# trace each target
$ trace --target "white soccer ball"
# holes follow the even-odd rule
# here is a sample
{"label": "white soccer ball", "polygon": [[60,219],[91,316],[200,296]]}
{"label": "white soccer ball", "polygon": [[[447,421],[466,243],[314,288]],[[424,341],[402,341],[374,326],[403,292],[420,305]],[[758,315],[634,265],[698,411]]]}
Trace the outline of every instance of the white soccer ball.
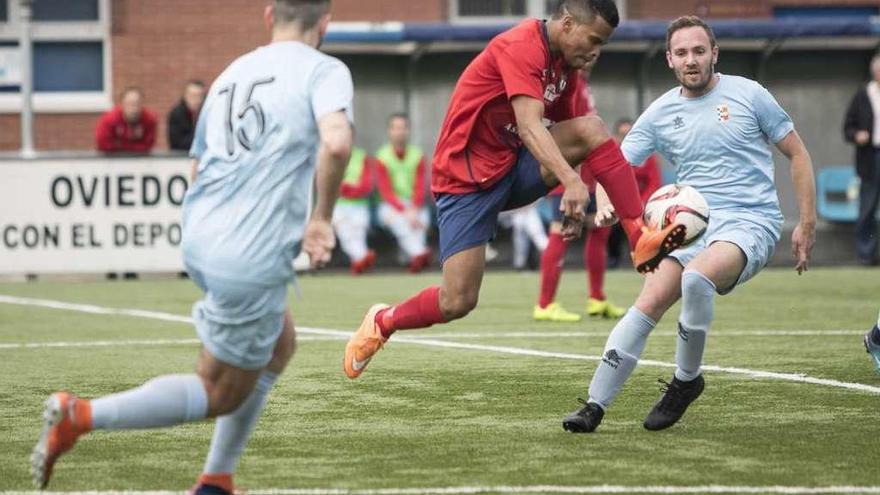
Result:
{"label": "white soccer ball", "polygon": [[661,229],[673,223],[681,224],[686,228],[684,246],[690,244],[699,238],[706,230],[709,220],[709,207],[704,197],[692,186],[677,184],[670,184],[660,188],[651,195],[646,204],[643,218],[646,226],[653,228]]}

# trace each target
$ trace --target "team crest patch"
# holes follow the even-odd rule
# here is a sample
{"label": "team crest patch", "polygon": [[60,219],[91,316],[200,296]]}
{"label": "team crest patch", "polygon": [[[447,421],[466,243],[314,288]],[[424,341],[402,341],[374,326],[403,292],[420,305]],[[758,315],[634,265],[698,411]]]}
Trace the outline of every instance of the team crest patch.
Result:
{"label": "team crest patch", "polygon": [[716,112],[718,116],[718,120],[721,122],[727,122],[730,118],[729,106],[725,103],[716,107]]}

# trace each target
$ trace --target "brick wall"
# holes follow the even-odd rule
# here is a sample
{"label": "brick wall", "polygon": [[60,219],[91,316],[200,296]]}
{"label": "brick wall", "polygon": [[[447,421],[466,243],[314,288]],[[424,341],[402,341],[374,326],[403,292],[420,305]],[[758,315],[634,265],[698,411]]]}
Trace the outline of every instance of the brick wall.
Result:
{"label": "brick wall", "polygon": [[332,6],[333,20],[340,21],[371,21],[375,22],[386,21],[429,22],[445,21],[448,17],[448,0],[332,0]]}
{"label": "brick wall", "polygon": [[669,19],[688,14],[694,14],[706,17],[718,18],[743,17],[764,17],[772,15],[772,8],[769,1],[763,0],[672,0],[660,2],[653,0],[628,0],[628,17],[634,19]]}
{"label": "brick wall", "polygon": [[[146,93],[146,105],[161,116],[157,149],[167,149],[165,116],[178,99],[186,80],[201,79],[209,83],[235,57],[269,40],[261,14],[267,2],[256,0],[227,0],[212,2],[193,0],[112,0],[112,81],[114,94],[126,86],[139,84]],[[439,21],[445,19],[448,7],[445,0],[416,1],[408,0],[333,0],[333,19],[340,21]],[[38,150],[92,149],[94,125],[100,114],[40,114],[35,117],[35,144]],[[20,147],[19,117],[13,114],[2,114],[0,118],[0,150],[14,150]]]}

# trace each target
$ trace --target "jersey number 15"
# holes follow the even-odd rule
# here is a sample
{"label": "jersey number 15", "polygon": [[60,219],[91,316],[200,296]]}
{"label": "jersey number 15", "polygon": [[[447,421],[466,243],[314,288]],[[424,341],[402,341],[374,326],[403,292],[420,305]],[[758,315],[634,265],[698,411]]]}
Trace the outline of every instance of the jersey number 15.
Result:
{"label": "jersey number 15", "polygon": [[[219,91],[217,95],[228,95],[225,116],[226,142],[227,153],[231,157],[235,152],[236,142],[249,152],[265,131],[265,114],[261,102],[253,100],[254,92],[259,86],[271,84],[275,80],[274,76],[251,82],[247,90],[247,97],[242,103],[243,107],[236,113],[233,108],[237,83],[225,87]],[[242,124],[251,112],[256,123],[256,130],[252,135],[248,135]]]}

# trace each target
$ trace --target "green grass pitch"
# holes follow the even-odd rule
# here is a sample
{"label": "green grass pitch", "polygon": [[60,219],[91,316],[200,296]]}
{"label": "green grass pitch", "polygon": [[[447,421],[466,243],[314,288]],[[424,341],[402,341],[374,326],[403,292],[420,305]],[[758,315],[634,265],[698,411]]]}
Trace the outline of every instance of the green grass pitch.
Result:
{"label": "green grass pitch", "polygon": [[[647,432],[640,424],[659,395],[657,378],[670,379],[672,368],[640,365],[596,434],[574,435],[562,431],[561,420],[584,395],[596,361],[520,355],[486,349],[460,349],[391,341],[359,380],[350,381],[341,373],[343,342],[303,332],[296,357],[278,383],[238,470],[237,484],[250,488],[335,488],[352,489],[524,485],[729,486],[880,486],[880,393],[716,371],[706,372],[707,389],[676,427],[660,432]],[[192,371],[198,347],[192,343],[111,345],[115,342],[195,339],[191,325],[130,316],[97,314],[0,303],[0,491],[29,490],[28,455],[39,431],[42,403],[49,393],[64,388],[89,398],[133,387],[156,375]],[[793,270],[769,269],[730,295],[716,298],[716,319],[708,339],[705,364],[793,374],[880,387],[880,381],[861,345],[861,334],[874,324],[880,304],[880,271],[818,268],[799,278]],[[185,490],[200,472],[212,431],[210,421],[163,430],[91,434],[57,464],[51,490]],[[588,319],[578,324],[537,324],[530,319],[538,284],[537,274],[491,272],[486,276],[478,310],[463,320],[421,331],[399,332],[400,337],[432,336],[442,341],[593,356],[600,354],[613,321]],[[302,298],[289,297],[298,326],[352,331],[369,305],[376,302],[395,302],[440,279],[438,274],[353,277],[330,273],[301,277]],[[200,293],[185,279],[129,282],[45,282],[0,284],[1,295],[53,300],[115,308],[135,308],[185,315]],[[668,363],[674,360],[676,305],[654,331],[644,358]],[[608,274],[607,291],[613,302],[627,306],[637,295],[641,278],[626,270]],[[559,299],[570,309],[583,308],[586,275],[570,269],[564,276]],[[84,343],[106,341],[104,346],[14,347],[16,343]]]}

